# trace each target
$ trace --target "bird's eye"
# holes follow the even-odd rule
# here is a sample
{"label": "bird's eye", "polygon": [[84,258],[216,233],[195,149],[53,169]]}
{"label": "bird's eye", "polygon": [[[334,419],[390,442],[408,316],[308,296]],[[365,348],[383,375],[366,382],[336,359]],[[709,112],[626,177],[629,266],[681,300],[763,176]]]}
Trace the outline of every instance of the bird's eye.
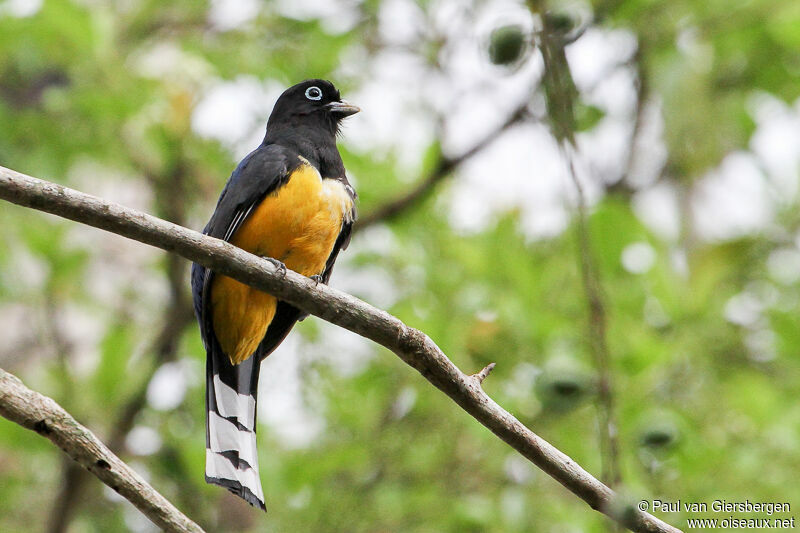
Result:
{"label": "bird's eye", "polygon": [[322,96],[322,90],[316,86],[312,86],[305,91],[305,95],[307,99],[312,100],[321,100]]}

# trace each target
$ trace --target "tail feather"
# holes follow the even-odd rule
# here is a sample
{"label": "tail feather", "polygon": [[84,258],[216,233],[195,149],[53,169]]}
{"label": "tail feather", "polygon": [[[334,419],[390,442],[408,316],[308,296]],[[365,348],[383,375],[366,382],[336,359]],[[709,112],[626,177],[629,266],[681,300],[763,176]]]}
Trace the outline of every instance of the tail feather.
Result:
{"label": "tail feather", "polygon": [[[256,398],[248,392],[244,393],[237,390],[222,381],[219,373],[215,373],[211,377],[213,381],[214,397],[217,414],[225,419],[230,419],[246,429],[253,431],[255,430],[255,422]],[[237,386],[240,377],[244,377],[245,381],[249,381],[247,376],[241,376],[237,374],[233,376],[237,382]],[[257,374],[259,370],[253,369]]]}
{"label": "tail feather", "polygon": [[206,469],[205,476],[207,482],[222,486],[244,499],[253,506],[266,510],[258,469],[258,459],[256,443],[256,403],[260,358],[255,354],[241,364],[234,366],[223,353],[215,339],[213,349],[208,351],[207,363]]}
{"label": "tail feather", "polygon": [[206,482],[224,487],[246,501],[251,505],[266,511],[263,494],[257,469],[246,467],[235,468],[228,456],[207,450],[206,455],[206,469],[205,478]]}

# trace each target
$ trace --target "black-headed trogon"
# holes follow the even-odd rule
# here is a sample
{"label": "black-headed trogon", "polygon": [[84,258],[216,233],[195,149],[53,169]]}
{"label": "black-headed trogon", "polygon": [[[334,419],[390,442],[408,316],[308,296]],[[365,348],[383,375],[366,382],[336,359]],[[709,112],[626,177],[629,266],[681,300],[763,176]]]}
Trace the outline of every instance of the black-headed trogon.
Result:
{"label": "black-headed trogon", "polygon": [[[315,79],[302,82],[286,90],[278,99],[268,120],[266,135],[261,145],[243,159],[229,178],[204,233],[227,241],[254,254],[268,258],[304,275],[327,283],[339,251],[347,246],[355,216],[355,192],[348,182],[344,166],[336,145],[336,137],[342,119],[359,111],[357,107],[342,101],[338,90],[329,81]],[[191,278],[194,306],[207,354],[206,379],[206,482],[224,486],[254,506],[266,509],[259,476],[256,446],[256,402],[260,362],[283,341],[296,322],[305,316],[298,309],[267,294],[193,263]]]}

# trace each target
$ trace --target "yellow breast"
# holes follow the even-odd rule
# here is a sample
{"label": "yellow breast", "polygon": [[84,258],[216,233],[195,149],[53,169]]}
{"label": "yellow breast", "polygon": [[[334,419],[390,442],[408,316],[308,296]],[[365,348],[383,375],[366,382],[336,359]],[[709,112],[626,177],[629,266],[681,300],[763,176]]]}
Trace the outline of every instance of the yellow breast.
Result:
{"label": "yellow breast", "polygon": [[[271,257],[282,261],[290,269],[307,276],[318,275],[323,272],[345,219],[350,216],[353,205],[344,185],[339,180],[323,179],[314,167],[305,162],[289,176],[287,183],[266,197],[253,211],[231,239],[232,244],[257,255]],[[234,364],[244,361],[253,353],[263,338],[274,316],[277,303],[276,298],[224,276],[216,276],[211,286],[211,300],[214,330],[222,348]]]}

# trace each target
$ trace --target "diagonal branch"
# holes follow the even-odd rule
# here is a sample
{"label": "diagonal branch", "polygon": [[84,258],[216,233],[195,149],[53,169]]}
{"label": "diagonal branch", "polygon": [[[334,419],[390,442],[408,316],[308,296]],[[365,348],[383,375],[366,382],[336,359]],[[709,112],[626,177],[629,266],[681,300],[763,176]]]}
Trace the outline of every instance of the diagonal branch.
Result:
{"label": "diagonal branch", "polygon": [[105,200],[0,167],[0,198],[87,224],[173,252],[213,270],[271,294],[305,311],[376,342],[389,349],[500,438],[595,509],[637,532],[676,532],[680,531],[653,516],[621,503],[613,491],[595,478],[562,452],[534,433],[496,403],[482,390],[479,377],[467,375],[457,368],[427,335],[406,325],[397,318],[354,297],[291,271],[281,272],[273,265],[228,243]]}
{"label": "diagonal branch", "polygon": [[202,533],[202,529],[184,515],[126,464],[115,455],[90,431],[79,423],[53,400],[27,388],[18,378],[0,369],[0,415],[46,437],[76,461],[106,484],[128,500],[157,525],[167,532]]}
{"label": "diagonal branch", "polygon": [[467,160],[485,148],[504,132],[522,120],[527,116],[528,102],[525,101],[500,125],[463,153],[454,157],[447,157],[440,155],[437,163],[427,176],[419,180],[416,186],[408,192],[388,201],[365,215],[362,215],[356,223],[355,230],[363,229],[374,224],[395,218],[400,214],[415,205],[430,194],[438,183],[442,181]]}
{"label": "diagonal branch", "polygon": [[[113,423],[106,440],[109,449],[116,454],[122,452],[126,435],[130,432],[139,414],[146,405],[146,394],[148,385],[161,365],[175,359],[178,349],[178,342],[180,334],[193,317],[190,305],[181,292],[175,291],[176,287],[172,280],[173,272],[183,273],[183,268],[171,259],[176,256],[170,255],[169,268],[171,282],[172,300],[165,309],[162,321],[163,326],[155,338],[152,347],[145,352],[154,356],[150,367],[139,377],[140,387],[120,407],[112,418]],[[61,533],[67,530],[78,508],[84,485],[90,478],[80,467],[68,459],[64,466],[61,487],[53,505],[51,513],[51,521],[48,527],[48,533]]]}

